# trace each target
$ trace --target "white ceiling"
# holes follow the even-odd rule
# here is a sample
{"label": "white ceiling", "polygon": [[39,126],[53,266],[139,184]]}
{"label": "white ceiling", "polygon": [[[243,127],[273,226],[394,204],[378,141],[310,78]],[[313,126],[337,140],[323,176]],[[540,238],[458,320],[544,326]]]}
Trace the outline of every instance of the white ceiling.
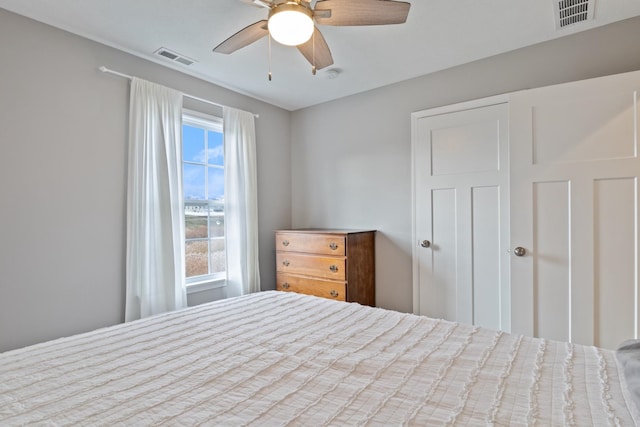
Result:
{"label": "white ceiling", "polygon": [[[554,0],[413,0],[407,23],[399,25],[366,27],[320,27],[332,51],[335,67],[341,71],[337,79],[329,79],[325,68],[312,77],[309,64],[295,48],[273,44],[271,64],[273,80],[268,82],[267,38],[229,55],[212,53],[212,48],[243,27],[266,17],[268,10],[254,6],[247,0],[0,0],[0,7],[29,17],[168,66],[289,110],[294,110],[433,72],[504,52],[640,15],[640,0],[595,0],[595,15],[593,20],[556,30]],[[152,54],[162,46],[198,61],[189,67],[174,63]]]}

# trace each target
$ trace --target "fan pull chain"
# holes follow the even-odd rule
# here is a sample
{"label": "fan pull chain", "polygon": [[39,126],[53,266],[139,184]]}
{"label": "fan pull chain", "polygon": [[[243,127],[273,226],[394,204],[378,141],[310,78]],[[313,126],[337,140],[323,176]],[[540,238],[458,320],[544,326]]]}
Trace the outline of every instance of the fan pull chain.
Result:
{"label": "fan pull chain", "polygon": [[316,76],[316,70],[315,51],[315,29],[314,27],[314,31],[312,34],[312,60],[313,58],[312,65],[312,75]]}
{"label": "fan pull chain", "polygon": [[269,67],[268,74],[268,80],[271,81],[272,81],[271,62],[271,36],[269,33],[268,38],[268,69]]}

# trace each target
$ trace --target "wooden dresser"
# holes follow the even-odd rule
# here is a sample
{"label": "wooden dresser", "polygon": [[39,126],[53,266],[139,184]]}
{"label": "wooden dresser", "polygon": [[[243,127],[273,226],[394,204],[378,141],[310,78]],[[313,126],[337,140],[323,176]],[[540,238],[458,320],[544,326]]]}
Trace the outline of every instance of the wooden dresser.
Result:
{"label": "wooden dresser", "polygon": [[277,290],[298,292],[342,301],[353,302],[371,306],[375,306],[375,230],[339,230],[317,229],[301,229],[297,230],[282,230],[276,231]]}

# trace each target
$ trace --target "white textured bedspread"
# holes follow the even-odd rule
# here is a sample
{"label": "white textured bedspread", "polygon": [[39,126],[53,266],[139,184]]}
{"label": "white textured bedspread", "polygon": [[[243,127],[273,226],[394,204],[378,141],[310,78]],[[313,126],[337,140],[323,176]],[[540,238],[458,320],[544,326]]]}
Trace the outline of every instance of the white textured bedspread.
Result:
{"label": "white textured bedspread", "polygon": [[613,351],[529,338],[465,325],[290,293],[265,292],[218,302],[0,354],[0,425],[226,425],[230,426],[411,425],[502,425],[574,425],[583,426],[632,425],[635,408],[626,404]]}

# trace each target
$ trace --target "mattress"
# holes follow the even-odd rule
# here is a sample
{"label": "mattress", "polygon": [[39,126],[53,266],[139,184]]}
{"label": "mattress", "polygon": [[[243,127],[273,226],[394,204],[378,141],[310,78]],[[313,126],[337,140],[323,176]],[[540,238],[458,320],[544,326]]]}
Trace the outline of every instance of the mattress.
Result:
{"label": "mattress", "polygon": [[634,425],[638,411],[625,396],[624,382],[613,351],[521,336],[457,323],[291,293],[262,292],[173,312],[0,354],[0,425],[216,425],[293,426],[486,425]]}

